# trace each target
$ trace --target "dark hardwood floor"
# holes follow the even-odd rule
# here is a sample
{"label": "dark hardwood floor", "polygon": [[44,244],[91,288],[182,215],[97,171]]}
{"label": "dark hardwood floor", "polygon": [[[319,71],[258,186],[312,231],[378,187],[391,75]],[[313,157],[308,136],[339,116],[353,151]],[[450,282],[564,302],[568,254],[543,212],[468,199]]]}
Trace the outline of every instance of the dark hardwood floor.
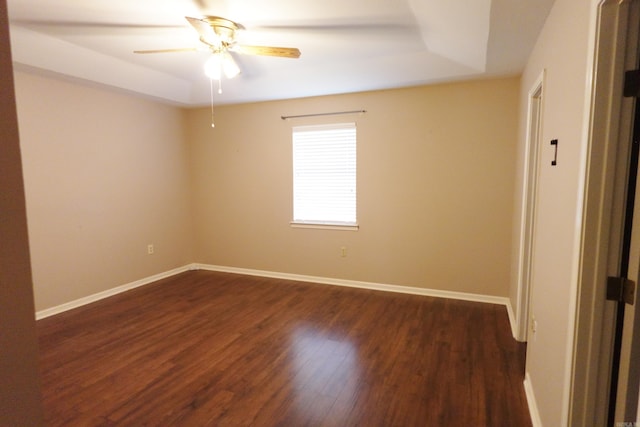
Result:
{"label": "dark hardwood floor", "polygon": [[512,340],[506,310],[502,306],[193,270],[38,322],[45,414],[47,426],[502,426],[531,426],[523,385],[524,346]]}

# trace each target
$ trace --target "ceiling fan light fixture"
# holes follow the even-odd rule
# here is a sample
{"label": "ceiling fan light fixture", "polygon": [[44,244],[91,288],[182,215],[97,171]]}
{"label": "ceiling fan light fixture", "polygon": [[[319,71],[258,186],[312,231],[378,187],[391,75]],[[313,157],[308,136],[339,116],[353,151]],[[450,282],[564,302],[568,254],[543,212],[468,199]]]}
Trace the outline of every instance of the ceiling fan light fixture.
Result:
{"label": "ceiling fan light fixture", "polygon": [[231,79],[235,77],[240,73],[240,69],[231,55],[227,52],[218,52],[220,53],[215,53],[204,63],[204,72],[210,79],[219,80],[222,78],[222,72],[227,78]]}
{"label": "ceiling fan light fixture", "polygon": [[221,54],[223,57],[223,70],[227,78],[231,79],[237,76],[241,71],[239,67],[231,55],[227,52]]}
{"label": "ceiling fan light fixture", "polygon": [[207,60],[204,65],[204,69],[205,75],[211,79],[216,80],[220,80],[222,72],[222,59],[221,55],[217,54],[213,54]]}

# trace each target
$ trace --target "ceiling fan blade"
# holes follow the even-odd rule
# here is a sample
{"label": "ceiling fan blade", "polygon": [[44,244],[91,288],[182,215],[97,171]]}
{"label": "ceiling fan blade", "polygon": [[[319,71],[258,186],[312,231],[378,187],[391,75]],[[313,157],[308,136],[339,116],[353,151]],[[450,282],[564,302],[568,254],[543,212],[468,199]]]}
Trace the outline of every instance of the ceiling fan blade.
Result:
{"label": "ceiling fan blade", "polygon": [[74,21],[68,20],[54,21],[27,19],[17,19],[11,20],[11,24],[15,24],[28,27],[52,27],[83,28],[95,28],[118,29],[165,29],[184,28],[184,25],[158,24],[133,23],[93,21]]}
{"label": "ceiling fan blade", "polygon": [[196,48],[175,48],[174,49],[170,49],[148,50],[138,50],[134,51],[134,53],[139,54],[147,54],[166,53],[187,52],[198,51],[198,49]]}
{"label": "ceiling fan blade", "polygon": [[197,18],[189,17],[185,17],[189,23],[198,33],[202,37],[208,40],[212,37],[215,37],[215,33],[209,24],[202,20]]}
{"label": "ceiling fan blade", "polygon": [[259,46],[235,45],[230,48],[232,51],[244,54],[257,55],[271,56],[291,58],[299,58],[301,54],[298,48],[281,47]]}
{"label": "ceiling fan blade", "polygon": [[27,20],[12,20],[11,24],[27,28],[37,32],[54,35],[69,36],[110,36],[116,33],[130,35],[166,34],[170,32],[173,34],[176,30],[189,28],[183,25],[147,24],[117,23],[110,23],[95,21],[49,21]]}
{"label": "ceiling fan blade", "polygon": [[407,28],[407,25],[385,24],[311,24],[307,25],[303,24],[299,25],[279,25],[251,25],[249,29],[260,30],[293,31],[328,31],[353,32],[367,30],[375,30],[379,31],[384,30],[399,30]]}
{"label": "ceiling fan blade", "polygon": [[384,30],[399,30],[417,27],[415,20],[410,17],[363,17],[356,18],[330,19],[332,20],[322,19],[282,20],[273,20],[266,22],[260,20],[245,22],[246,26],[250,29],[264,30],[297,31],[352,31],[375,30],[379,31]]}
{"label": "ceiling fan blade", "polygon": [[207,8],[207,5],[205,0],[194,0],[194,2],[197,6],[199,9],[203,10]]}

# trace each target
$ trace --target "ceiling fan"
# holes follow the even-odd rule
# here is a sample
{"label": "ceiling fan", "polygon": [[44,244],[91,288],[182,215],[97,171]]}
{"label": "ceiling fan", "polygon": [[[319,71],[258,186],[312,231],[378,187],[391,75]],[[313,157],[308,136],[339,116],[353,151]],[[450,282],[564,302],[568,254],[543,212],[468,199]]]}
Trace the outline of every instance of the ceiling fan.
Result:
{"label": "ceiling fan", "polygon": [[204,48],[209,50],[213,54],[205,64],[205,74],[212,79],[220,80],[223,72],[228,78],[232,78],[239,74],[240,70],[230,53],[271,56],[289,58],[299,58],[301,54],[298,48],[242,45],[236,42],[236,31],[246,29],[240,24],[218,16],[205,16],[201,18],[185,17],[190,25],[198,32],[200,42],[205,46],[186,48],[149,50],[137,50],[133,53],[142,54],[169,53],[176,52],[198,51]]}

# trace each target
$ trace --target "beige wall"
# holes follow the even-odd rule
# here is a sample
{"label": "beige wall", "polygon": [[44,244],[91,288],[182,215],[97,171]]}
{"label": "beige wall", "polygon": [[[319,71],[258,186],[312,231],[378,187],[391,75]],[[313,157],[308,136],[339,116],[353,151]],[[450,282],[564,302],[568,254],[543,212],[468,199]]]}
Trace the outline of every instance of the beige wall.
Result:
{"label": "beige wall", "polygon": [[[209,108],[184,111],[109,91],[22,72],[15,73],[27,200],[36,307],[40,311],[193,262],[506,297],[508,290],[517,105],[519,81],[514,78],[216,108],[216,128],[211,130]],[[365,115],[334,118],[358,121],[358,185],[359,231],[291,229],[291,125],[320,122],[316,119],[281,121],[280,115],[366,108]],[[154,243],[156,254],[147,256],[146,247]],[[341,247],[347,246],[347,257],[340,257]]]}
{"label": "beige wall", "polygon": [[[538,187],[538,207],[535,226],[532,280],[531,313],[537,321],[537,332],[529,335],[526,371],[530,378],[543,426],[565,426],[569,368],[568,360],[573,338],[573,304],[575,300],[576,262],[581,215],[581,163],[584,157],[585,96],[588,85],[588,46],[591,2],[576,3],[570,0],[557,0],[549,16],[523,74],[520,92],[519,171],[517,176],[521,179],[522,163],[525,151],[527,95],[542,72],[546,70],[542,119],[541,165]],[[558,165],[551,167],[554,151],[550,144],[551,139],[558,139]],[[510,293],[513,306],[517,306],[515,299],[516,280],[513,280]],[[523,195],[518,193],[516,199],[517,207]],[[517,190],[521,185],[520,180],[516,185]]]}
{"label": "beige wall", "polygon": [[15,101],[9,40],[6,1],[0,0],[0,95],[0,178],[0,426],[42,426],[42,416],[38,369],[36,331],[29,254],[25,200]]}
{"label": "beige wall", "polygon": [[[23,157],[36,309],[41,310],[106,290],[185,265],[192,261],[191,244],[192,235],[187,146],[184,141],[184,113],[180,109],[103,90],[20,72],[16,72],[16,89],[19,125]],[[147,255],[147,244],[155,244],[155,255]]]}
{"label": "beige wall", "polygon": [[[500,296],[507,296],[509,282],[519,79],[509,78],[376,92],[220,107],[216,109],[216,128],[210,128],[210,110],[206,108],[189,111],[187,128],[191,147],[195,205],[196,261],[209,264]],[[291,228],[292,204],[291,128],[295,125],[349,120],[357,121],[358,149],[358,209],[359,231],[340,231]],[[279,116],[366,109],[367,114],[284,121]],[[340,257],[342,245],[347,247],[347,257]]]}

